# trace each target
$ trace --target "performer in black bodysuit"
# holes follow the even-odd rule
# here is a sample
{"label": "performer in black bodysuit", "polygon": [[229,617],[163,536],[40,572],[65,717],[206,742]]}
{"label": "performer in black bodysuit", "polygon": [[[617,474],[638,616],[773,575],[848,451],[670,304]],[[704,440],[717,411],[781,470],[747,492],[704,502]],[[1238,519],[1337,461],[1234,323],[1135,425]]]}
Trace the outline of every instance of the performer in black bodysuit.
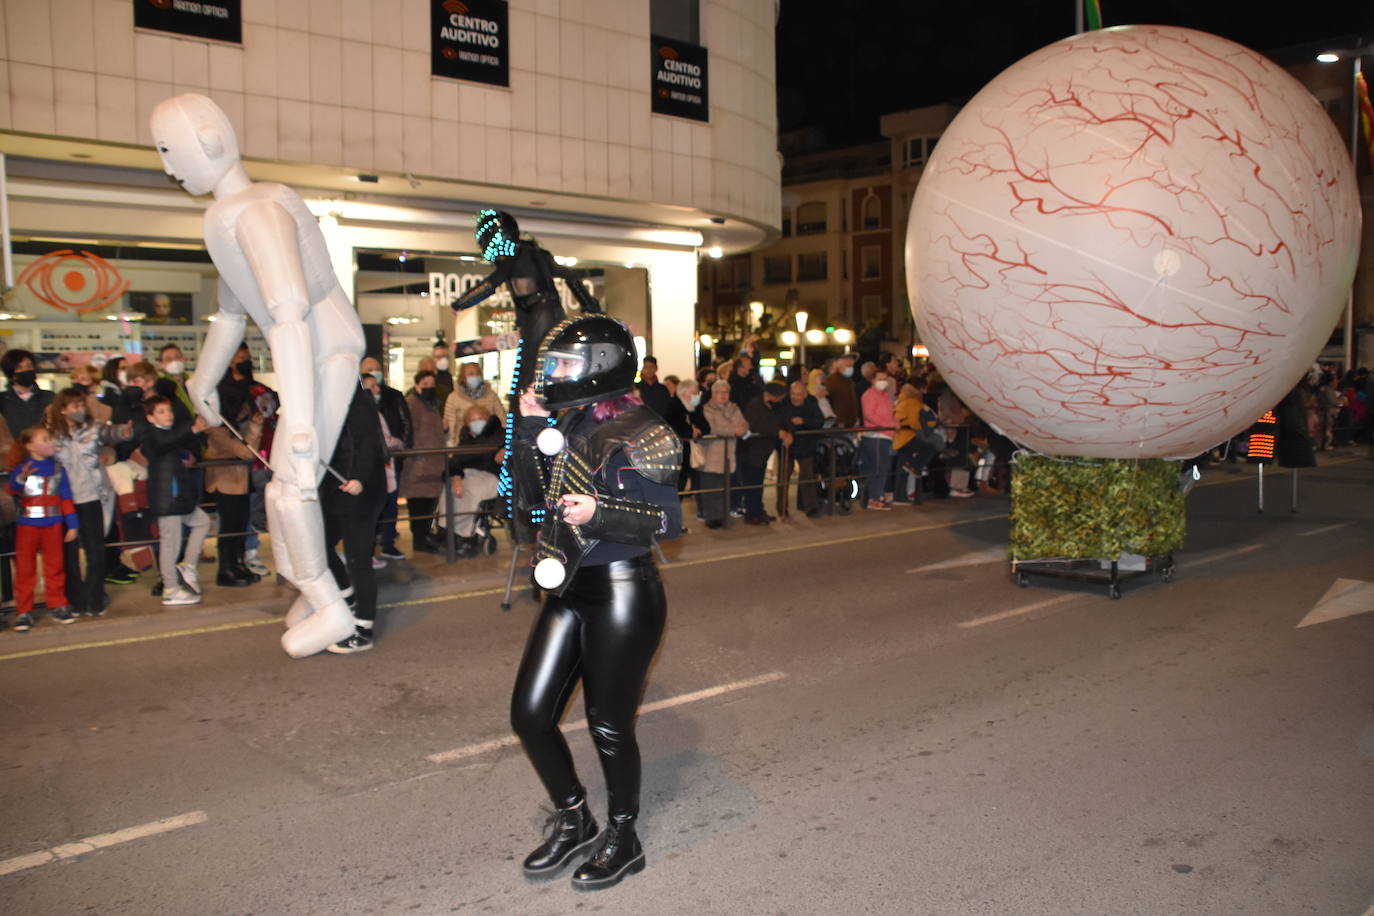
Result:
{"label": "performer in black bodysuit", "polygon": [[663,588],[651,555],[653,540],[677,536],[682,516],[674,484],[680,467],[680,441],[667,425],[631,393],[637,362],[631,336],[622,324],[602,315],[564,320],[544,340],[534,384],[521,396],[516,450],[529,457],[531,440],[551,425],[550,411],[561,411],[555,425],[566,443],[552,463],[539,474],[547,495],[538,551],[547,563],[564,564],[567,576],[559,584],[535,574],[550,587],[529,638],[513,691],[511,723],[557,810],[549,837],[523,861],[527,877],[551,878],[599,835],[558,723],[579,677],[582,682],[588,722],[608,786],[609,822],[593,854],[576,871],[571,884],[582,891],[609,887],[644,868],[645,858],[635,830],[640,790],[640,756],[634,733],[635,715],[647,670],[662,635],[666,610]]}
{"label": "performer in black bodysuit", "polygon": [[[534,241],[520,238],[520,230],[514,217],[505,212],[487,208],[476,213],[475,237],[482,250],[482,257],[496,266],[483,281],[450,304],[454,311],[459,312],[476,305],[493,295],[503,283],[507,285],[515,307],[517,329],[520,341],[509,399],[509,413],[517,417],[519,395],[530,385],[539,348],[548,332],[567,316],[553,279],[563,279],[586,315],[601,312],[600,304],[586,289],[576,272],[556,262],[551,254]],[[498,492],[506,498],[517,523],[516,529],[521,543],[525,542],[529,519],[514,512],[513,491],[527,484],[514,480],[508,457],[502,466],[498,482]],[[509,456],[514,423],[507,426],[506,451]]]}

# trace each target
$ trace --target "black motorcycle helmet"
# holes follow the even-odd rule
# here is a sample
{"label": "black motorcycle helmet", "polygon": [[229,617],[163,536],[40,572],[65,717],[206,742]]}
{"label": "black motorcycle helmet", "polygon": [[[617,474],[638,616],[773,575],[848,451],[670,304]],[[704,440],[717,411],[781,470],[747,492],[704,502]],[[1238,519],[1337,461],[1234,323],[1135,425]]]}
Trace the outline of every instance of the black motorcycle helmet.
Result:
{"label": "black motorcycle helmet", "polygon": [[483,259],[492,263],[499,257],[514,257],[519,236],[519,227],[514,217],[503,211],[486,208],[478,212],[475,219],[475,237],[481,247]]}
{"label": "black motorcycle helmet", "polygon": [[544,405],[551,411],[582,406],[631,392],[637,369],[636,351],[630,332],[621,322],[604,315],[585,315],[564,320],[550,331],[539,350],[534,383],[535,393],[543,397]]}

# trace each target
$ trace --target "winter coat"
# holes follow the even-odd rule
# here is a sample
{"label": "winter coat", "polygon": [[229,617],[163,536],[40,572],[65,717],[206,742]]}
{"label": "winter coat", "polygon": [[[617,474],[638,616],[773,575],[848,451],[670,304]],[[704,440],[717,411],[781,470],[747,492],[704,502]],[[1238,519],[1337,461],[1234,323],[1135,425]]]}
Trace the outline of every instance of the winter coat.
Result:
{"label": "winter coat", "polygon": [[[816,398],[808,394],[801,405],[793,404],[790,397],[785,397],[776,409],[781,419],[782,428],[795,433],[800,433],[805,430],[820,430],[824,425],[824,418]],[[795,458],[804,459],[815,455],[820,437],[809,434],[796,435],[789,449],[789,455]],[[793,418],[801,418],[801,423],[794,423]]]}
{"label": "winter coat", "polygon": [[474,405],[484,407],[496,418],[498,423],[504,424],[506,415],[504,404],[489,384],[483,380],[482,386],[474,391],[462,385],[455,389],[444,402],[443,417],[448,429],[447,444],[453,445],[458,443],[461,430],[465,427],[465,414]]}
{"label": "winter coat", "polygon": [[741,462],[755,467],[765,465],[773,451],[778,448],[780,440],[779,433],[782,428],[781,419],[774,409],[765,403],[763,395],[761,394],[751,400],[744,410],[743,415],[748,424],[751,435],[741,443],[739,457]]}
{"label": "winter coat", "polygon": [[870,386],[862,395],[863,426],[886,428],[882,431],[863,432],[863,437],[878,438],[893,438],[892,428],[896,425],[894,398],[888,392],[880,390],[875,386]]}
{"label": "winter coat", "polygon": [[[711,436],[735,437],[737,430],[737,425],[744,422],[743,414],[737,405],[731,402],[721,405],[713,399],[702,406],[702,413],[709,427]],[[732,438],[725,440],[702,440],[699,444],[704,453],[704,465],[700,470],[707,473],[722,474],[732,472],[735,467],[736,440]]]}
{"label": "winter coat", "polygon": [[493,416],[488,419],[480,434],[474,436],[467,424],[460,424],[459,436],[456,444],[463,448],[476,447],[488,448],[494,450],[483,453],[475,453],[453,455],[449,461],[452,476],[462,477],[467,470],[478,470],[497,475],[501,469],[495,458],[496,452],[504,446],[504,425]]}
{"label": "winter coat", "polygon": [[835,371],[824,381],[829,394],[829,399],[839,427],[844,428],[851,428],[858,425],[859,415],[858,401],[853,380]]}
{"label": "winter coat", "polygon": [[[234,495],[245,495],[249,489],[249,464],[204,468],[204,484],[206,492]],[[257,457],[253,451],[244,445],[224,426],[209,428],[205,433],[206,441],[204,459],[253,459]]]}
{"label": "winter coat", "polygon": [[102,505],[107,501],[113,501],[114,492],[99,457],[103,448],[116,444],[121,438],[117,428],[101,423],[89,422],[78,428],[74,427],[69,435],[54,436],[55,456],[66,471],[72,492],[73,501],[78,504],[100,501]]}
{"label": "winter coat", "polygon": [[148,498],[151,511],[157,517],[189,514],[196,508],[202,494],[202,470],[194,465],[187,467],[185,460],[201,450],[205,437],[191,432],[191,423],[184,420],[165,430],[149,423],[140,448],[148,463]]}
{"label": "winter coat", "polygon": [[[402,497],[428,499],[439,498],[442,494],[445,456],[441,454],[405,457],[398,490]],[[405,405],[411,421],[412,439],[409,446],[418,449],[441,448],[446,445],[442,415],[437,405],[428,403],[413,391],[405,397]]]}
{"label": "winter coat", "polygon": [[8,425],[11,436],[17,438],[25,429],[35,426],[42,426],[45,408],[52,402],[54,396],[53,392],[34,387],[31,397],[26,400],[20,397],[14,389],[10,388],[0,394],[0,415]]}

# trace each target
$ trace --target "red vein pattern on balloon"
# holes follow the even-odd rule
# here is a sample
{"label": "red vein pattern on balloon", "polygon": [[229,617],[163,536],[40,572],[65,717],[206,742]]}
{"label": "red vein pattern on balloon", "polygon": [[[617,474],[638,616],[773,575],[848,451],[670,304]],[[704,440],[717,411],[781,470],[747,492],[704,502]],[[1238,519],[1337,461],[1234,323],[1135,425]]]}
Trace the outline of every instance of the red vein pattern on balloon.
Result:
{"label": "red vein pattern on balloon", "polygon": [[[1347,162],[1332,154],[1316,101],[1275,91],[1273,64],[1237,45],[1187,30],[1134,27],[1133,41],[1101,31],[1055,44],[1008,70],[985,91],[995,93],[990,104],[969,106],[973,124],[942,139],[922,180],[908,251],[922,337],[962,398],[1017,439],[1082,446],[1080,424],[1097,424],[1091,435],[1102,448],[1142,442],[1142,431],[1181,443],[1201,424],[1243,424],[1278,398],[1293,379],[1271,379],[1275,354],[1319,344],[1330,326],[1331,296],[1348,274],[1347,258],[1328,249],[1347,242],[1352,219]],[[1322,320],[1304,322],[1314,286],[1320,289]],[[1232,401],[1273,397],[1264,407],[1240,406],[1232,417]]]}

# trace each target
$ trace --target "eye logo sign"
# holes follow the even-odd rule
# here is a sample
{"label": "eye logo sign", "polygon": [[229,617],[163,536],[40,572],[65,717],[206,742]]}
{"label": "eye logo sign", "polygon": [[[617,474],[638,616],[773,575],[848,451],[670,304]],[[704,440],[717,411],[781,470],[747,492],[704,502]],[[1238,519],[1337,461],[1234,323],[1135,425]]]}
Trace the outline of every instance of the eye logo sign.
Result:
{"label": "eye logo sign", "polygon": [[445,0],[442,4],[443,8],[451,14],[460,15],[466,15],[469,11],[468,6],[460,0]]}
{"label": "eye logo sign", "polygon": [[150,4],[159,9],[169,9],[172,5],[172,0],[149,0]]}
{"label": "eye logo sign", "polygon": [[130,287],[131,281],[124,279],[117,269],[102,258],[87,251],[76,252],[69,248],[49,253],[30,263],[20,275],[17,282],[25,286],[41,301],[58,310],[80,313],[93,312],[105,308],[123,295]]}
{"label": "eye logo sign", "polygon": [[659,56],[669,60],[678,60],[680,56],[678,52],[675,48],[665,45],[659,47]]}

